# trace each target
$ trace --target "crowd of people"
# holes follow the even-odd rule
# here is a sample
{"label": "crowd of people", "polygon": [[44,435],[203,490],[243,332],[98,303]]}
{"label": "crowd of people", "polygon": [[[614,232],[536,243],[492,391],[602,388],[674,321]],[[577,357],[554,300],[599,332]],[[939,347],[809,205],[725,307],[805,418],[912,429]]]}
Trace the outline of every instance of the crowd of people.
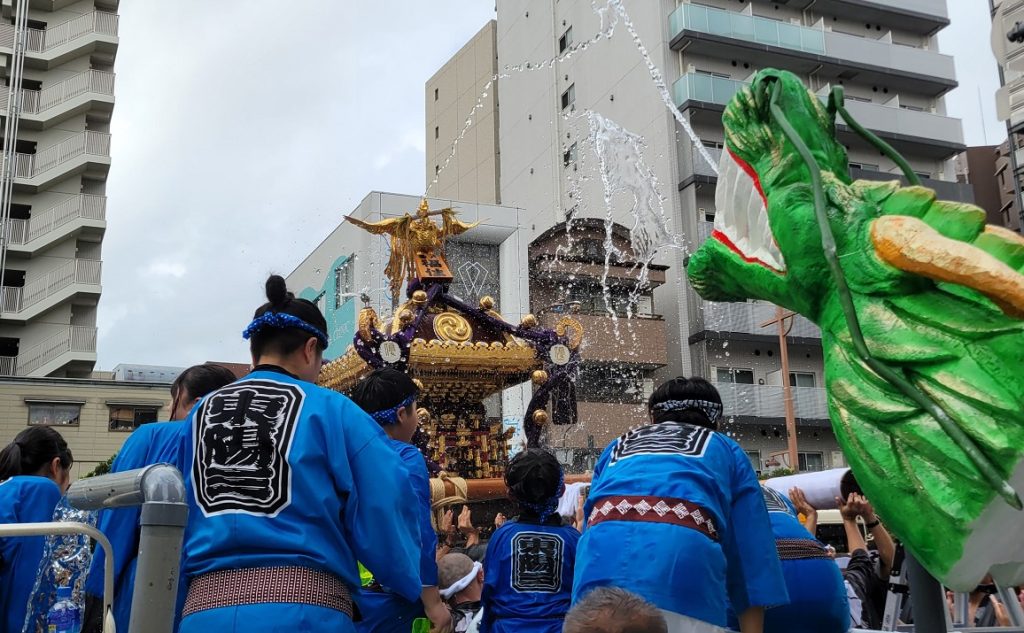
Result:
{"label": "crowd of people", "polygon": [[[880,628],[897,547],[852,477],[845,478],[837,504],[842,514],[849,557],[840,557],[815,537],[817,511],[798,488],[785,494],[760,484],[743,449],[718,428],[724,409],[716,388],[701,378],[677,378],[664,383],[649,397],[650,424],[634,428],[611,443],[597,460],[586,499],[568,519],[557,511],[566,488],[562,467],[549,451],[528,448],[509,461],[504,480],[516,516],[498,516],[490,540],[482,544],[468,507],[444,513],[434,528],[427,465],[416,445],[418,384],[404,372],[382,367],[360,381],[349,397],[315,386],[328,342],[326,321],[314,303],[293,297],[280,276],[272,276],[266,283],[267,298],[242,336],[250,341],[253,371],[240,381],[224,368],[208,364],[189,368],[172,384],[172,422],[144,425],[131,435],[111,467],[117,472],[163,462],[177,465],[184,475],[189,505],[174,631],[296,631],[549,633],[742,632],[826,633]],[[47,521],[70,482],[71,452],[57,431],[41,426],[25,429],[0,454],[0,523]],[[0,538],[0,633],[20,631],[44,545],[42,537]],[[115,618],[118,630],[128,630],[139,535],[138,509],[103,510],[97,524],[115,546]],[[1008,623],[1006,609],[984,581],[969,597],[969,618],[984,625]],[[96,556],[87,581],[85,631],[101,630],[103,557]],[[862,527],[869,533],[876,552],[870,554]]]}

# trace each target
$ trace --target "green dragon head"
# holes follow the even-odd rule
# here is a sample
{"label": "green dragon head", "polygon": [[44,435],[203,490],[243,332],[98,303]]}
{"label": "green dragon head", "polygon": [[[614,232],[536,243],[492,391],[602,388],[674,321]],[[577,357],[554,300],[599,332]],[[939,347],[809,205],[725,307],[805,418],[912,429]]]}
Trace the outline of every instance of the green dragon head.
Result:
{"label": "green dragon head", "polygon": [[[809,92],[793,73],[770,69],[759,72],[750,85],[742,89],[729,103],[723,115],[726,137],[718,174],[715,221],[712,236],[691,258],[690,279],[695,289],[707,299],[727,301],[761,298],[807,313],[822,294],[817,282],[828,275],[791,275],[790,270],[825,272],[819,229],[815,221],[807,166],[769,113],[773,92],[805,144],[810,148],[826,179],[849,182],[846,151],[834,138],[834,118],[815,95]],[[743,288],[757,287],[760,292],[753,294],[736,284],[737,278],[758,280],[753,284],[743,284]],[[711,273],[735,271],[735,275]]]}
{"label": "green dragon head", "polygon": [[841,90],[833,91],[828,109],[790,73],[765,69],[725,109],[726,147],[719,166],[714,232],[689,259],[688,275],[694,289],[705,299],[716,301],[766,300],[799,313],[821,326],[830,416],[840,447],[878,512],[920,562],[947,586],[970,590],[988,570],[1005,586],[1024,583],[1024,514],[1019,496],[1024,490],[1024,338],[1024,237],[1003,228],[986,226],[984,212],[973,205],[937,200],[933,190],[891,182],[850,181],[844,149],[835,139],[833,111],[899,166],[912,182],[913,172],[901,156],[850,117],[842,104]]}

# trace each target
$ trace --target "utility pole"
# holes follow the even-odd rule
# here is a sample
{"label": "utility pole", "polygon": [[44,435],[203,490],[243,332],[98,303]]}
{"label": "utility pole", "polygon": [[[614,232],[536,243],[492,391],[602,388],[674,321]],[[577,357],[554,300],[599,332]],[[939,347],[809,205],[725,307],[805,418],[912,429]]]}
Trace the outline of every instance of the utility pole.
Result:
{"label": "utility pole", "polygon": [[783,375],[782,380],[788,452],[791,469],[795,472],[799,472],[799,466],[794,405],[792,388],[790,384],[790,378],[787,339],[793,323],[792,319],[797,314],[793,312],[784,310],[782,307],[776,306],[776,315],[774,319],[762,323],[759,327],[767,327],[773,324],[777,326]]}

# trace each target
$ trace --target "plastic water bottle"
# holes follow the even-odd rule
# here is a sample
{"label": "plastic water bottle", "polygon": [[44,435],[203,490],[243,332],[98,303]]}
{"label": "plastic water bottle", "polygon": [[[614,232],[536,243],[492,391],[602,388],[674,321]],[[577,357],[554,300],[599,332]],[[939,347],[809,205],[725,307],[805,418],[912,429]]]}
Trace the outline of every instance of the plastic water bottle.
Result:
{"label": "plastic water bottle", "polygon": [[57,601],[50,609],[47,614],[47,633],[81,633],[81,615],[78,607],[71,599],[71,587],[64,586],[57,589]]}

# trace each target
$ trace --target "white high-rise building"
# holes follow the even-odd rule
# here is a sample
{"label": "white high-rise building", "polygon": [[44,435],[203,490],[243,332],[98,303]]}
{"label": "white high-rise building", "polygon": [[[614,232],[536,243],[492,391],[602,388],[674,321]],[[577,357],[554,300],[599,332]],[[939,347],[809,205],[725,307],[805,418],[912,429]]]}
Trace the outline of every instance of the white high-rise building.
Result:
{"label": "white high-rise building", "polygon": [[[671,94],[667,105],[655,86],[651,71],[613,3],[596,13],[590,2],[498,1],[496,36],[498,71],[517,67],[498,83],[500,99],[496,105],[501,202],[527,210],[534,278],[551,274],[539,254],[565,238],[566,219],[602,219],[608,214],[593,152],[589,111],[644,139],[644,162],[658,182],[671,227],[691,249],[708,235],[715,212],[715,173],[700,159],[674,115],[685,116],[715,160],[720,156],[724,135],[720,120],[725,104],[760,68],[773,67],[793,71],[813,90],[825,95],[833,85],[843,85],[850,113],[903,154],[917,173],[944,198],[971,201],[970,186],[957,184],[950,159],[964,147],[960,120],[946,116],[943,95],[957,85],[952,57],[939,53],[936,34],[949,23],[945,0],[727,0],[623,2],[636,33]],[[785,447],[783,380],[794,386],[802,469],[821,469],[843,463],[826,413],[820,331],[800,317],[788,337],[790,376],[781,376],[777,330],[760,326],[775,315],[769,304],[712,304],[701,301],[685,283],[684,250],[663,249],[654,261],[667,268],[644,308],[650,316],[663,315],[667,349],[666,366],[636,360],[649,350],[655,331],[646,330],[639,345],[633,337],[620,337],[625,364],[641,368],[643,378],[696,373],[717,383],[738,436],[758,470],[778,467]],[[900,178],[897,167],[841,124],[838,136],[848,149],[853,177],[884,180]],[[607,364],[596,359],[580,399],[624,392],[621,373],[598,371]],[[621,196],[612,201],[611,216],[625,235],[635,222]],[[551,287],[546,300],[579,300],[580,284],[559,283]],[[603,240],[583,237],[580,258],[604,263]],[[472,144],[458,147],[459,164],[481,164]],[[614,26],[614,34],[573,53],[574,48]],[[440,128],[436,144],[451,143]],[[602,313],[601,301],[593,303],[595,317]],[[608,437],[603,427],[591,436]],[[531,287],[531,297],[543,295]]]}
{"label": "white high-rise building", "polygon": [[4,150],[0,181],[2,219],[7,226],[0,248],[3,287],[0,291],[0,375],[88,377],[96,361],[96,312],[101,289],[101,249],[105,228],[105,185],[110,165],[110,124],[114,101],[114,63],[118,45],[118,0],[3,0],[0,4],[0,64],[7,86],[0,88],[0,112],[4,119]]}

